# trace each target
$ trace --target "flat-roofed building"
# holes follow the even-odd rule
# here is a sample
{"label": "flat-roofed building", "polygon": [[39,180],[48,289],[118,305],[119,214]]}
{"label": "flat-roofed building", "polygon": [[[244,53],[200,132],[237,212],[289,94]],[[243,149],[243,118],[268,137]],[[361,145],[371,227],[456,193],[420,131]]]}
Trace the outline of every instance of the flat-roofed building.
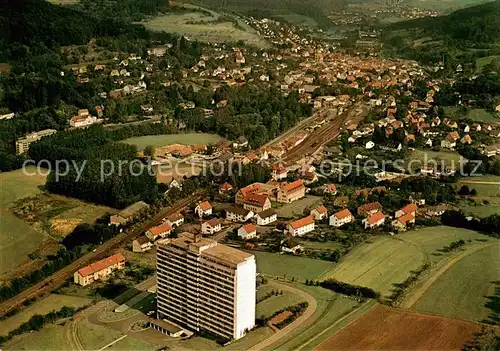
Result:
{"label": "flat-roofed building", "polygon": [[51,129],[45,129],[47,130],[43,130],[25,135],[25,137],[17,139],[16,142],[16,153],[18,154],[22,154],[26,153],[29,149],[30,144],[37,141],[46,136],[48,136],[57,133],[57,130]]}
{"label": "flat-roofed building", "polygon": [[229,340],[234,339],[239,339],[255,326],[256,272],[256,265],[254,256],[245,252],[220,244],[213,240],[189,233],[181,233],[178,238],[164,239],[157,242],[157,290],[158,318],[168,320],[174,323],[196,331],[205,331]]}

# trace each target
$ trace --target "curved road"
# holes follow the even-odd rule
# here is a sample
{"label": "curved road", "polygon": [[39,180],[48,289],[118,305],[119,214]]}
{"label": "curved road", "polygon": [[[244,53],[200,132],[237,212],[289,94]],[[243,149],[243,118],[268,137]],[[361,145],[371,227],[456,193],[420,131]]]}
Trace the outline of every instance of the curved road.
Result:
{"label": "curved road", "polygon": [[288,285],[279,283],[274,281],[267,283],[275,286],[280,289],[288,291],[301,297],[309,304],[305,312],[298,318],[290,324],[284,328],[274,334],[265,340],[251,347],[250,350],[253,351],[262,350],[269,347],[276,342],[285,337],[290,333],[299,327],[313,316],[317,308],[317,302],[313,296],[308,293],[304,291]]}

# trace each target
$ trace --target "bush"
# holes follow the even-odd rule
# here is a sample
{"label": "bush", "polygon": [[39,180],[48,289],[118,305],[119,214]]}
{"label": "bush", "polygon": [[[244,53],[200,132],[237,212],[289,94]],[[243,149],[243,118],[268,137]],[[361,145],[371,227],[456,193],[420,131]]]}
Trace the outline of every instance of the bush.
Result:
{"label": "bush", "polygon": [[380,295],[379,293],[370,288],[348,284],[348,283],[341,282],[334,279],[330,279],[322,282],[319,285],[324,288],[329,289],[342,294],[350,296],[355,296],[368,298],[379,299]]}

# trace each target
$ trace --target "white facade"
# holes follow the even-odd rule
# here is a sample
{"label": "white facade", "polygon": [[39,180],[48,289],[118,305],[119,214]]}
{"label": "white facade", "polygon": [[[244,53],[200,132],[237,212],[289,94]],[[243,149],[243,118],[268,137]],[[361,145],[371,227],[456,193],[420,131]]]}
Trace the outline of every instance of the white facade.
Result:
{"label": "white facade", "polygon": [[157,274],[158,292],[157,296],[158,312],[158,317],[197,331],[203,330],[227,339],[239,339],[255,326],[256,272],[256,265],[254,256],[245,252],[220,244],[215,241],[188,233],[182,233],[178,238],[161,240],[157,246]]}
{"label": "white facade", "polygon": [[244,215],[243,211],[239,212],[235,212],[228,210],[226,212],[226,219],[231,221],[238,222],[245,222],[254,217],[254,213],[253,211],[249,211],[245,214]]}
{"label": "white facade", "polygon": [[313,223],[296,229],[290,228],[289,227],[289,232],[294,236],[301,236],[312,231],[314,231],[315,227],[315,223]]}
{"label": "white facade", "polygon": [[267,225],[276,221],[277,219],[277,215],[275,212],[274,214],[268,217],[261,217],[258,213],[256,217],[257,221],[257,224],[263,226]]}
{"label": "white facade", "polygon": [[330,226],[339,227],[340,227],[353,221],[354,219],[354,217],[352,215],[339,218],[335,214],[331,216],[330,215],[329,222]]}

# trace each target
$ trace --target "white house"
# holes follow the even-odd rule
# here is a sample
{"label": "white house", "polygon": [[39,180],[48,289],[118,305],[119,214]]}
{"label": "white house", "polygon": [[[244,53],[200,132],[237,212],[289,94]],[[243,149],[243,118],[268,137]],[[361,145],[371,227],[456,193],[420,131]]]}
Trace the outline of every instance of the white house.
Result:
{"label": "white house", "polygon": [[199,217],[208,216],[212,214],[213,210],[212,206],[209,201],[203,201],[205,202],[200,202],[196,207],[194,211]]}
{"label": "white house", "polygon": [[241,238],[246,240],[249,239],[255,238],[257,235],[257,229],[255,225],[253,224],[248,224],[244,225],[238,229],[238,236]]}
{"label": "white house", "polygon": [[215,233],[220,231],[222,229],[221,222],[218,218],[214,218],[209,220],[202,223],[201,230],[203,234],[209,234],[211,235]]}
{"label": "white house", "polygon": [[166,237],[172,231],[172,227],[170,223],[166,222],[162,224],[151,228],[146,232],[146,237],[151,240],[154,241],[157,239]]}
{"label": "white house", "polygon": [[245,209],[235,206],[229,206],[226,210],[226,219],[231,221],[238,222],[245,222],[249,220],[254,217],[254,212],[250,210]]}
{"label": "white house", "polygon": [[184,217],[181,213],[177,212],[167,217],[166,222],[171,223],[169,224],[173,227],[177,227],[183,224],[184,222]]}
{"label": "white house", "polygon": [[152,248],[153,244],[146,236],[142,236],[132,242],[132,246],[133,252],[144,252],[148,251]]}
{"label": "white house", "polygon": [[314,219],[320,221],[327,217],[327,210],[325,206],[322,205],[315,208],[310,211],[310,215],[314,217]]}
{"label": "white house", "polygon": [[274,210],[270,209],[268,209],[268,210],[260,212],[256,215],[257,224],[263,226],[267,225],[276,221],[277,219],[277,214]]}
{"label": "white house", "polygon": [[301,236],[312,231],[314,231],[315,227],[314,217],[312,216],[308,216],[306,217],[289,223],[287,227],[287,231],[293,236]]}
{"label": "white house", "polygon": [[385,222],[385,217],[383,213],[381,212],[376,212],[376,213],[362,220],[362,223],[365,229],[378,227],[379,226],[383,225]]}
{"label": "white house", "polygon": [[353,221],[354,221],[354,217],[349,210],[350,209],[344,209],[330,216],[329,220],[329,224],[332,226],[336,227],[340,227],[344,225]]}

